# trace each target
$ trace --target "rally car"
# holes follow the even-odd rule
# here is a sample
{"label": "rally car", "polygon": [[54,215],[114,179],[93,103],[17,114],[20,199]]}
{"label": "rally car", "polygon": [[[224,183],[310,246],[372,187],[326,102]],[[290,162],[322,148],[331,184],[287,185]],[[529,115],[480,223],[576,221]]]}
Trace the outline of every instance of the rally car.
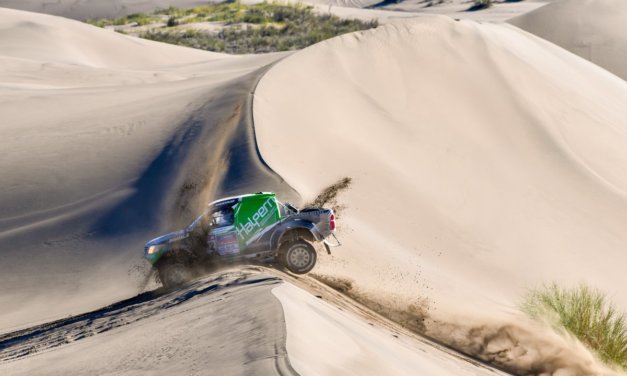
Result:
{"label": "rally car", "polygon": [[[145,245],[144,256],[156,269],[161,282],[166,288],[179,285],[193,278],[198,274],[222,264],[243,261],[265,262],[282,266],[291,272],[297,274],[304,274],[312,270],[316,263],[317,254],[312,242],[322,242],[330,254],[330,246],[341,245],[335,236],[336,220],[332,209],[310,207],[299,210],[290,204],[284,204],[278,201],[275,194],[270,192],[260,192],[221,199],[210,203],[206,211],[184,229],[155,238]],[[332,243],[327,240],[331,235],[336,240]]]}

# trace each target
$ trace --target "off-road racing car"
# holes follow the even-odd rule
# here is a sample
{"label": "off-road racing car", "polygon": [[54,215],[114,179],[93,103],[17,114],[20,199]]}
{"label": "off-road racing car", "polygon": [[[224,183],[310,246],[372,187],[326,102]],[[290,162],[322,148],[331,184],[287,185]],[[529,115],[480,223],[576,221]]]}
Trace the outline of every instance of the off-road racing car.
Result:
{"label": "off-road racing car", "polygon": [[330,236],[335,237],[335,215],[331,209],[309,207],[298,211],[293,205],[280,203],[273,192],[260,192],[222,199],[210,203],[206,211],[183,230],[167,234],[152,240],[145,245],[144,256],[157,270],[160,281],[166,287],[176,286],[196,276],[221,264],[242,261],[264,262],[282,265],[291,272],[297,274],[304,274],[312,270],[316,263],[317,254],[312,242],[323,242],[328,253],[331,246],[341,245],[336,237],[333,245],[326,240]]}

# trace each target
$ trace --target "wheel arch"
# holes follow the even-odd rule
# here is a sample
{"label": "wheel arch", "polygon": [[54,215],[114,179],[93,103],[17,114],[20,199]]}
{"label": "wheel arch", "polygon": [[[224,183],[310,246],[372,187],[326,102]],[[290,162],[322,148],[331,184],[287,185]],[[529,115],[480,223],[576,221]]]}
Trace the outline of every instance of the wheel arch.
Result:
{"label": "wheel arch", "polygon": [[318,241],[320,240],[320,235],[313,223],[304,221],[289,223],[282,231],[277,231],[272,241],[272,247],[277,250],[285,243],[289,241],[295,241],[301,239],[311,242]]}
{"label": "wheel arch", "polygon": [[187,264],[191,262],[193,257],[191,253],[188,249],[181,247],[173,247],[163,252],[157,260],[153,263],[153,267],[158,267],[167,263],[180,262]]}

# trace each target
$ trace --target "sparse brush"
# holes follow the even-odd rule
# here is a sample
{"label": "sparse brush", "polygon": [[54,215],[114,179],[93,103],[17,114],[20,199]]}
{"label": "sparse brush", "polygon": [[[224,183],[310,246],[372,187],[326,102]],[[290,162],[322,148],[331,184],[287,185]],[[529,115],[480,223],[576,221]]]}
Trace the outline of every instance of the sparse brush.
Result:
{"label": "sparse brush", "polygon": [[491,7],[493,4],[493,0],[474,0],[473,5],[467,10],[470,11],[475,11],[485,9]]}
{"label": "sparse brush", "polygon": [[610,303],[602,292],[584,285],[569,289],[562,288],[555,283],[528,291],[521,309],[535,319],[547,320],[557,329],[565,329],[598,354],[601,359],[608,364],[618,366],[624,369],[627,368],[627,326],[625,313],[618,310]]}
{"label": "sparse brush", "polygon": [[148,15],[141,13],[135,13],[124,17],[113,19],[93,19],[87,20],[87,23],[100,27],[111,26],[135,25],[140,26],[161,22],[161,18],[157,16],[153,15]]}
{"label": "sparse brush", "polygon": [[[87,22],[97,26],[122,26],[115,30],[133,30],[125,28],[131,25],[140,26],[154,23],[155,27],[144,29],[135,35],[145,38],[162,42],[213,51],[232,53],[262,53],[300,49],[335,36],[355,31],[378,27],[377,20],[367,21],[341,19],[335,16],[316,14],[312,6],[299,4],[287,4],[265,2],[249,5],[236,2],[224,2],[218,4],[202,6],[188,9],[182,9],[171,7],[159,10],[149,15],[139,13],[112,20],[91,20]],[[217,32],[213,31],[180,30],[177,26],[197,22],[208,22],[221,23],[224,27]]]}
{"label": "sparse brush", "polygon": [[179,24],[176,18],[172,16],[170,18],[169,16],[166,26],[169,27],[173,27],[178,25]]}

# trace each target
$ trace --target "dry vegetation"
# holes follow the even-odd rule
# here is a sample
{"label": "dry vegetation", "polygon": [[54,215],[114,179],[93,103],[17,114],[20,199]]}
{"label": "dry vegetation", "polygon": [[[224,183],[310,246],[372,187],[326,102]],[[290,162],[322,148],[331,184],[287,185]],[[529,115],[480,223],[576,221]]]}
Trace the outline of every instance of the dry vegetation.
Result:
{"label": "dry vegetation", "polygon": [[[89,20],[91,24],[102,27],[111,27],[118,31],[157,41],[212,51],[237,54],[248,53],[261,53],[301,49],[329,38],[351,32],[377,27],[378,23],[374,20],[366,22],[358,20],[344,19],[328,14],[318,14],[313,11],[313,7],[299,4],[290,5],[266,2],[252,5],[247,5],[236,2],[227,2],[219,4],[185,9],[171,7],[157,11],[151,14],[135,14],[116,19]],[[211,25],[213,28],[202,28],[201,24]]]}
{"label": "dry vegetation", "polygon": [[527,295],[522,307],[525,312],[534,318],[547,321],[556,329],[569,332],[595,352],[607,364],[627,369],[627,326],[625,313],[621,312],[612,305],[601,291],[583,285],[570,289],[563,288],[554,283],[530,291]]}

